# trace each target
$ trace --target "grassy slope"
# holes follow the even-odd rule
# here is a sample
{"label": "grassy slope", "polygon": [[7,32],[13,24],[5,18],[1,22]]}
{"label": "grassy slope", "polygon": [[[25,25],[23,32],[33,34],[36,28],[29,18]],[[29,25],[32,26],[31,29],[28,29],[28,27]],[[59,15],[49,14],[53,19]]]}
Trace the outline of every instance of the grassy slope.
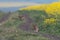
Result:
{"label": "grassy slope", "polygon": [[[43,26],[48,26],[46,31],[50,33],[56,34],[55,33],[60,35],[60,25],[59,27],[60,21],[59,22],[60,18],[60,2],[55,2],[48,4],[44,4],[32,6],[29,6],[25,8],[20,9],[24,11],[25,10],[29,10],[29,11],[33,10],[37,10],[37,11],[41,10],[45,11],[48,16],[47,17],[45,20],[45,21],[47,24]],[[38,13],[35,15],[39,15],[38,14],[39,13],[41,12],[35,12],[36,13]],[[31,11],[32,15],[34,12],[33,12],[33,13]],[[42,22],[41,24],[43,25]],[[49,24],[50,22],[51,24]],[[28,13],[29,13],[29,12],[28,11]],[[44,15],[45,17],[45,14]],[[31,17],[32,17],[32,16],[31,15]],[[40,17],[41,17],[41,16],[40,15]],[[41,19],[40,18],[40,20],[41,20]],[[54,21],[55,19],[55,22]],[[49,30],[48,31],[48,29],[49,29]],[[52,22],[52,23],[51,23],[51,22]],[[54,23],[53,23],[53,22],[54,22]]]}
{"label": "grassy slope", "polygon": [[[44,4],[41,6],[38,5],[38,6],[31,6],[31,7],[23,8],[23,11],[21,11],[19,13],[16,12],[11,14],[11,16],[9,18],[4,24],[0,25],[0,40],[48,40],[49,39],[42,36],[41,34],[40,35],[30,34],[30,33],[25,32],[25,31],[21,30],[21,28],[17,27],[26,21],[21,21],[21,20],[19,20],[18,16],[19,14],[24,14],[27,13],[31,19],[32,18],[35,21],[33,23],[37,23],[40,30],[40,32],[43,32],[43,33],[50,33],[50,34],[54,34],[54,35],[60,35],[60,21],[57,21],[55,22],[54,19],[57,18],[57,20],[60,20],[60,15],[58,15],[60,13],[60,6],[59,6],[60,2],[49,4],[46,5],[46,4]],[[40,9],[44,9],[41,13]],[[47,24],[43,22],[47,20]],[[48,9],[45,9],[45,7]],[[57,12],[57,15],[55,14]],[[53,14],[53,15],[50,15],[50,14]],[[25,12],[24,10],[26,10]],[[51,19],[52,17],[53,19]],[[50,22],[51,24],[49,24]],[[53,21],[50,21],[53,20]],[[57,22],[57,25],[56,25]],[[58,6],[56,7],[56,6]],[[42,7],[40,8],[40,7]],[[46,10],[44,11],[44,10]],[[58,16],[56,17],[56,16]],[[45,20],[45,19],[47,19]],[[47,6],[47,7],[46,7]],[[28,11],[29,10],[29,11]],[[50,14],[49,13],[50,13]],[[50,20],[49,19],[50,19]],[[52,22],[52,23],[51,22]]]}
{"label": "grassy slope", "polygon": [[[22,12],[20,11],[22,14],[27,13],[32,20],[33,18],[34,23],[38,24],[38,26],[40,29],[40,31],[47,32],[52,34],[56,34],[60,35],[60,29],[59,31],[60,28],[59,27],[60,21],[57,20],[60,20],[60,16],[59,18],[60,15],[56,14],[57,15],[47,15],[49,14],[44,11],[39,10],[41,11],[38,10],[33,10],[27,11],[29,10],[23,10]],[[57,17],[56,18],[56,16],[57,16]]]}
{"label": "grassy slope", "polygon": [[[48,40],[48,38],[46,38],[41,35],[39,35],[31,34],[21,30],[18,26],[19,25],[22,23],[24,23],[24,21],[20,21],[18,18],[19,13],[18,15],[18,13],[15,13],[11,14],[11,16],[9,18],[4,24],[0,25],[0,40]],[[14,18],[14,19],[13,20],[13,18]]]}

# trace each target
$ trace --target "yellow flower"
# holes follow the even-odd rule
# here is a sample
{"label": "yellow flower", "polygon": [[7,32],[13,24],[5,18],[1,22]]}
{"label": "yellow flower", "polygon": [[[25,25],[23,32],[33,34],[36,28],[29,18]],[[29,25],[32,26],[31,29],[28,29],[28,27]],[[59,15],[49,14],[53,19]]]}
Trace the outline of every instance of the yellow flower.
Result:
{"label": "yellow flower", "polygon": [[43,4],[31,6],[25,7],[27,8],[23,8],[20,10],[45,10],[48,14],[52,14],[53,15],[57,13],[60,14],[60,2],[52,2],[54,3],[47,4]]}
{"label": "yellow flower", "polygon": [[56,19],[52,18],[48,19],[45,19],[44,23],[45,22],[47,24],[55,23]]}

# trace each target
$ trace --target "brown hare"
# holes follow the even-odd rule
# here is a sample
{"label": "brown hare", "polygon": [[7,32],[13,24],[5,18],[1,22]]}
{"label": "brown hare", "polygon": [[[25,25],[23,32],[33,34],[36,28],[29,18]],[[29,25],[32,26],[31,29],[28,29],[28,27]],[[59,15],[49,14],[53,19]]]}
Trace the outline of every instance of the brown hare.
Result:
{"label": "brown hare", "polygon": [[39,29],[37,25],[33,24],[33,28],[34,32],[39,32]]}

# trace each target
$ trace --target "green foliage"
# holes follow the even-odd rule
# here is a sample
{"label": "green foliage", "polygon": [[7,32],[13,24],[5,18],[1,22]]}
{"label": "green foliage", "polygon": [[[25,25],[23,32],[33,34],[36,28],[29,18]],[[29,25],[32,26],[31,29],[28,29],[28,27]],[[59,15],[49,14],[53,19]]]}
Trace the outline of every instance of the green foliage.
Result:
{"label": "green foliage", "polygon": [[[30,34],[25,32],[26,31],[22,31],[22,29],[17,26],[21,25],[27,21],[25,20],[21,20],[17,17],[20,15],[25,15],[23,14],[29,15],[27,17],[31,18],[33,20],[32,23],[33,24],[37,24],[39,28],[40,33],[41,32],[53,34],[58,35],[60,35],[60,15],[56,14],[57,15],[51,15],[47,13],[43,10],[38,11],[40,10],[22,10],[24,11],[18,10],[20,11],[17,11],[13,13],[12,14],[7,21],[8,22],[6,22],[1,26],[0,27],[3,29],[0,29],[0,35],[2,40],[48,40],[48,38],[43,37],[40,35],[31,34],[30,32]],[[46,19],[48,19],[47,22],[46,24]],[[53,20],[53,21],[52,22],[52,20]]]}
{"label": "green foliage", "polygon": [[[56,22],[59,20],[60,20],[60,15],[58,15],[58,13],[55,15],[49,14],[44,11],[45,10],[39,10],[41,11],[37,10],[24,10],[19,12],[21,12],[21,14],[28,14],[30,18],[34,20],[34,24],[35,22],[38,26],[40,31],[41,31],[53,34],[58,34],[60,33],[59,30],[60,32],[59,28],[60,30],[60,24],[59,26],[60,22]],[[49,21],[48,21],[47,25],[44,21],[47,19],[51,20]],[[58,33],[57,32],[56,30],[58,30]],[[50,24],[49,25],[49,23],[50,23]]]}

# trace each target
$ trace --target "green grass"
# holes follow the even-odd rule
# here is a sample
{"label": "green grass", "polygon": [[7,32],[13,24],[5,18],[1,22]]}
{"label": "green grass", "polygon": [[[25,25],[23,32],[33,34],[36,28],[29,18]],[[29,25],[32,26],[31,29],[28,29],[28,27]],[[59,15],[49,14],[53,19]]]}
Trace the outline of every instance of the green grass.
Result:
{"label": "green grass", "polygon": [[[48,14],[43,11],[41,12],[42,11],[37,11],[31,10],[33,11],[20,11],[19,13],[15,12],[17,13],[12,13],[8,20],[7,19],[7,23],[6,21],[3,25],[0,26],[0,39],[3,40],[50,40],[48,38],[44,37],[40,34],[39,35],[30,33],[24,31],[20,28],[18,26],[26,22],[24,21],[26,20],[21,20],[17,17],[20,15],[25,14],[25,13],[29,15],[30,18],[34,20],[34,22],[32,22],[32,24],[35,23],[38,25],[39,29],[40,32],[47,33],[55,35],[60,35],[60,23],[59,22],[55,22],[58,24],[56,25],[55,23],[51,24],[45,24],[44,21],[45,19],[50,18],[55,18],[55,16],[49,17],[51,16],[47,16]],[[13,18],[14,18],[14,19],[13,20]],[[58,21],[58,18],[57,19]]]}
{"label": "green grass", "polygon": [[24,31],[23,31],[19,28],[18,27],[18,23],[15,25],[8,25],[8,22],[5,26],[5,23],[3,27],[2,25],[2,29],[0,31],[0,38],[3,40],[47,40],[49,39],[42,36],[43,35],[38,35],[30,33],[28,33]]}
{"label": "green grass", "polygon": [[13,26],[8,28],[6,27],[4,27],[0,30],[2,30],[0,33],[0,38],[3,40],[48,40],[48,38],[46,38],[41,35],[34,34],[23,31],[20,29],[16,27]]}

